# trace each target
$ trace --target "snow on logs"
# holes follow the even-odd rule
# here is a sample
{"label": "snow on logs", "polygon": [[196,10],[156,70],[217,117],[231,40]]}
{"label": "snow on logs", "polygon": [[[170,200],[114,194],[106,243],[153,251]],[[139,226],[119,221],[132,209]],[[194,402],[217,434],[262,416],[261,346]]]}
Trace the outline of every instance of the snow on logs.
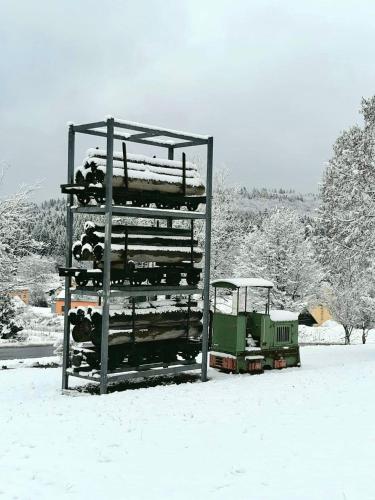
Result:
{"label": "snow on logs", "polygon": [[[141,304],[135,309],[129,308],[110,312],[108,340],[109,345],[117,345],[132,342],[147,342],[157,340],[163,340],[174,339],[183,337],[196,338],[200,336],[202,329],[202,312],[195,302],[191,302],[190,306],[186,303],[171,301],[160,301]],[[79,342],[92,341],[94,345],[99,345],[101,340],[102,314],[100,310],[89,308],[80,308],[69,311],[69,320],[74,326],[72,333],[74,341]]]}
{"label": "snow on logs", "polygon": [[[153,262],[167,264],[177,264],[186,261],[200,262],[202,258],[202,250],[197,246],[198,242],[187,235],[188,233],[184,230],[151,227],[116,225],[115,230],[119,231],[111,233],[111,263],[122,262],[129,260],[139,263],[144,262]],[[72,246],[72,254],[77,261],[102,261],[104,254],[104,227],[88,222],[85,226],[85,233],[81,235],[81,240],[75,242]]]}
{"label": "snow on logs", "polygon": [[[204,195],[205,188],[198,171],[196,165],[190,162],[185,162],[185,173],[181,161],[148,157],[143,155],[131,154],[127,154],[127,181],[125,180],[123,156],[121,152],[114,152],[113,157],[113,187],[126,187],[126,182],[128,183],[128,189],[134,191],[158,191],[163,193],[176,194],[180,194],[185,183],[185,195]],[[91,184],[105,184],[106,164],[107,159],[105,150],[89,149],[87,153],[87,157],[81,166],[76,169],[75,176],[76,183],[80,184],[84,182]]]}

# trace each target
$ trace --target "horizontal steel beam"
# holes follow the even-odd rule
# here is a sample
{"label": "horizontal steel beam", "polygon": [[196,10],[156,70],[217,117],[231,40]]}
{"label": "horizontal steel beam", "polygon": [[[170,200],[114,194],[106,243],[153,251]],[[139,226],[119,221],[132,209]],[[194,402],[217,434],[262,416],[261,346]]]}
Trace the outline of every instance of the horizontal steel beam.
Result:
{"label": "horizontal steel beam", "polygon": [[173,148],[179,148],[190,147],[195,146],[204,145],[208,142],[206,141],[201,140],[197,140],[193,142],[192,141],[186,142],[177,143],[173,145]]}
{"label": "horizontal steel beam", "polygon": [[[120,134],[114,134],[114,138],[116,139],[142,143],[148,145],[163,147],[187,147],[199,145],[203,145],[208,143],[209,137],[207,136],[197,134],[193,134],[161,128],[153,127],[133,122],[128,122],[120,120],[114,120],[114,126],[119,128],[138,131],[141,133],[137,134],[125,134],[125,136]],[[90,123],[77,125],[72,125],[74,131],[90,135],[95,135],[103,137],[107,136],[106,131],[93,129],[106,127],[107,123],[106,121],[99,121]],[[147,142],[147,138],[156,136],[169,137],[172,139],[180,139],[188,142],[174,144],[169,141],[161,139]]]}
{"label": "horizontal steel beam", "polygon": [[[173,366],[165,368],[154,368],[143,370],[127,372],[117,373],[108,373],[108,384],[117,382],[121,380],[126,380],[138,378],[146,378],[159,376],[163,376],[169,374],[175,374],[187,371],[200,370],[202,365],[199,363],[193,363],[191,364],[185,364],[178,366]],[[100,383],[100,376],[98,372],[94,375],[85,375],[80,372],[75,372],[71,369],[68,369],[67,371],[69,375],[75,377],[91,381],[91,382]]]}
{"label": "horizontal steel beam", "polygon": [[[157,141],[151,141],[146,139],[142,139],[132,138],[131,134],[119,135],[121,134],[113,134],[113,138],[119,140],[133,142],[152,146],[169,148],[172,145],[168,142],[165,143]],[[106,132],[95,130],[83,130],[79,132],[87,135],[92,135],[106,138],[107,136]]]}
{"label": "horizontal steel beam", "polygon": [[158,135],[158,133],[152,132],[154,133],[145,132],[144,133],[134,134],[130,136],[133,140],[136,139],[144,139],[149,137],[153,137]]}
{"label": "horizontal steel beam", "polygon": [[194,364],[178,366],[171,367],[165,368],[158,368],[141,371],[136,371],[128,373],[118,374],[108,374],[108,383],[112,383],[117,382],[121,380],[127,380],[137,378],[146,378],[150,377],[161,376],[169,374],[175,374],[187,371],[197,370],[201,369],[201,363],[194,363]]}
{"label": "horizontal steel beam", "polygon": [[[171,218],[183,220],[184,219],[190,220],[199,219],[205,219],[206,216],[204,212],[200,212],[176,210],[172,210],[152,208],[148,208],[128,206],[113,206],[112,212],[114,216],[121,215],[126,215],[135,217],[139,217],[161,219],[166,219]],[[105,206],[81,206],[79,207],[70,207],[73,213],[101,214],[105,214]]]}
{"label": "horizontal steel beam", "polygon": [[77,132],[81,132],[92,129],[100,127],[106,126],[106,121],[98,121],[100,122],[96,122],[78,125],[73,125],[73,131]]}
{"label": "horizontal steel beam", "polygon": [[160,136],[168,137],[190,141],[195,143],[202,140],[205,145],[210,137],[196,134],[190,134],[183,132],[167,129],[149,126],[133,122],[120,121],[115,119],[114,124],[115,127],[139,131],[141,132],[156,133]]}

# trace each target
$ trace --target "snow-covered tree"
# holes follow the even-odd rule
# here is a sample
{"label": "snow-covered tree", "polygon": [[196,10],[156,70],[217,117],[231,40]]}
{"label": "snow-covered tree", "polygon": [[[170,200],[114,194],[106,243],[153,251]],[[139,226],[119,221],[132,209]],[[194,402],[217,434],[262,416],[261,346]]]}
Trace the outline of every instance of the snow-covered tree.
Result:
{"label": "snow-covered tree", "polygon": [[33,254],[23,258],[20,263],[18,268],[17,279],[21,285],[28,286],[30,290],[30,304],[37,306],[47,306],[47,297],[46,293],[50,290],[58,288],[61,284],[57,271],[56,261],[52,258]]}
{"label": "snow-covered tree", "polygon": [[[211,279],[232,275],[235,257],[238,252],[239,244],[243,236],[243,232],[248,224],[246,214],[241,214],[239,207],[239,195],[240,189],[234,186],[229,185],[226,171],[219,171],[214,179],[213,190],[212,215],[211,248]],[[201,225],[198,234],[199,241],[202,246],[204,245],[204,238],[203,225]]]}
{"label": "snow-covered tree", "polygon": [[345,333],[345,343],[350,345],[351,335],[354,328],[362,328],[362,340],[365,344],[369,329],[373,327],[375,323],[374,307],[375,305],[374,284],[374,275],[372,268],[368,269],[359,269],[357,265],[347,260],[342,262],[341,266],[340,273],[331,274],[329,281],[325,288],[324,299],[334,319],[343,325]]}
{"label": "snow-covered tree", "polygon": [[263,220],[260,228],[245,235],[237,261],[237,274],[241,276],[261,277],[270,280],[275,284],[271,294],[271,305],[277,308],[298,311],[315,297],[320,287],[321,275],[320,268],[316,261],[311,242],[306,237],[306,230],[297,213],[287,208],[272,210]]}
{"label": "snow-covered tree", "polygon": [[16,308],[14,300],[7,295],[3,293],[0,297],[0,338],[5,339],[12,339],[17,337],[22,329],[21,326],[17,324],[16,317]]}
{"label": "snow-covered tree", "polygon": [[373,284],[373,250],[375,246],[375,191],[374,187],[375,175],[375,97],[362,100],[361,112],[364,118],[364,126],[354,126],[341,134],[334,145],[332,157],[324,173],[320,193],[322,202],[318,212],[315,243],[318,255],[323,266],[331,297],[329,306],[334,318],[344,325],[346,342],[350,342],[351,331],[355,327],[361,327],[363,331],[363,340],[365,341],[368,329],[375,323],[375,310],[372,306],[374,294]]}
{"label": "snow-covered tree", "polygon": [[367,100],[363,99],[361,111],[365,122],[364,127],[355,126],[342,133],[334,145],[334,154],[327,167],[324,174],[320,192],[322,202],[319,211],[318,225],[319,229],[319,244],[322,250],[322,260],[327,261],[328,267],[334,271],[334,262],[339,263],[341,257],[352,260],[368,261],[369,250],[375,247],[375,191],[374,187],[375,171],[375,96]]}
{"label": "snow-covered tree", "polygon": [[[9,288],[14,282],[20,260],[25,256],[41,248],[40,244],[31,238],[27,230],[27,226],[33,217],[32,205],[30,201],[30,195],[33,190],[33,187],[21,186],[19,190],[13,195],[0,198],[0,265],[1,269],[0,278],[0,290],[4,288]],[[0,187],[4,177],[3,172],[0,176]]]}

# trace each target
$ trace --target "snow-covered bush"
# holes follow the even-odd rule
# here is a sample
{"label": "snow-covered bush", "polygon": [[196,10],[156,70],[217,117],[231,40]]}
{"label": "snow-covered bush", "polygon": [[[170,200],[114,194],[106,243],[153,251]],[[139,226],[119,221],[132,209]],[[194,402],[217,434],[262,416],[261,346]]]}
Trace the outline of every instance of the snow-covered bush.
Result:
{"label": "snow-covered bush", "polygon": [[15,339],[20,337],[20,333],[23,328],[19,324],[17,320],[16,313],[17,312],[16,301],[5,294],[0,295],[0,338],[5,339]]}

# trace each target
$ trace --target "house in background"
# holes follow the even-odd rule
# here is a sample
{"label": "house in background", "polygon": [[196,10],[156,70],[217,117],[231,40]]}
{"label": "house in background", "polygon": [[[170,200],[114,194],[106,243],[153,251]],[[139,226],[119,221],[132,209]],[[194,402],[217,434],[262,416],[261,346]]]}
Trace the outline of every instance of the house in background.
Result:
{"label": "house in background", "polygon": [[[90,296],[72,296],[71,301],[71,308],[82,307],[96,307],[99,305],[98,300]],[[65,298],[65,291],[63,290],[57,294],[55,298],[51,303],[51,311],[56,314],[60,315],[64,314]]]}
{"label": "house in background", "polygon": [[320,304],[315,306],[307,307],[300,313],[298,319],[300,324],[311,326],[320,326],[326,321],[332,319],[332,315],[326,306]]}
{"label": "house in background", "polygon": [[327,307],[321,304],[309,308],[310,313],[314,318],[316,320],[317,326],[321,326],[322,324],[328,320],[332,320],[333,319],[331,314]]}
{"label": "house in background", "polygon": [[12,298],[16,296],[22,300],[26,305],[29,305],[30,299],[30,289],[27,287],[19,287],[5,292],[8,296]]}

